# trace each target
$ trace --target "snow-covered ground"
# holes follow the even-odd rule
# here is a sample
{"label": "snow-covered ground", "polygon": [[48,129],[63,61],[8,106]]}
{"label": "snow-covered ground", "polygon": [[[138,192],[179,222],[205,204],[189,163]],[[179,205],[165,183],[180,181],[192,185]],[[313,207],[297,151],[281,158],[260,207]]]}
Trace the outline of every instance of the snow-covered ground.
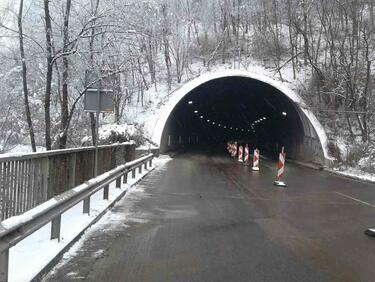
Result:
{"label": "snow-covered ground", "polygon": [[[14,147],[6,153],[31,153],[32,151],[31,145],[19,144],[18,145]],[[37,152],[41,152],[45,151],[45,147],[39,146],[36,147],[37,151]]]}
{"label": "snow-covered ground", "polygon": [[369,182],[374,182],[375,184],[375,174],[373,173],[368,173],[358,168],[348,168],[344,170],[340,170],[338,168],[330,170],[331,172],[345,176],[356,179]]}
{"label": "snow-covered ground", "polygon": [[[137,188],[136,183],[150,171],[155,167],[169,161],[169,157],[166,158],[154,159],[153,166],[147,170],[143,170],[143,174],[139,174],[138,169],[135,180],[128,176],[128,184],[122,184],[121,189],[115,189],[115,183],[110,184],[109,195],[109,200],[103,200],[103,189],[91,196],[91,204],[90,215],[82,214],[82,203],[78,204],[66,212],[62,215],[61,232],[61,239],[59,243],[57,240],[49,240],[51,224],[46,225],[10,249],[9,274],[9,281],[14,281],[18,282],[25,281],[29,281],[36,275],[62,250],[103,211],[124,192],[127,191],[125,198],[132,193],[137,193]],[[79,243],[72,249],[79,247]],[[22,271],[19,270],[22,265]]]}

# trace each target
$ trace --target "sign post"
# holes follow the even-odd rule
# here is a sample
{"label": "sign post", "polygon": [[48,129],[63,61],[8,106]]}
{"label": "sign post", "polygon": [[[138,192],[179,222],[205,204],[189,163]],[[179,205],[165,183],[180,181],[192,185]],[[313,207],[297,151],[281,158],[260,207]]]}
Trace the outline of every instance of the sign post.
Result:
{"label": "sign post", "polygon": [[100,118],[100,113],[113,112],[114,107],[113,100],[111,95],[114,91],[110,89],[111,83],[111,75],[108,74],[108,72],[102,71],[95,72],[91,70],[86,70],[86,85],[87,89],[85,93],[84,106],[84,110],[88,112],[96,112],[95,133],[96,137],[95,148],[95,157],[94,172],[94,176],[98,176],[98,149],[99,131],[98,133]]}

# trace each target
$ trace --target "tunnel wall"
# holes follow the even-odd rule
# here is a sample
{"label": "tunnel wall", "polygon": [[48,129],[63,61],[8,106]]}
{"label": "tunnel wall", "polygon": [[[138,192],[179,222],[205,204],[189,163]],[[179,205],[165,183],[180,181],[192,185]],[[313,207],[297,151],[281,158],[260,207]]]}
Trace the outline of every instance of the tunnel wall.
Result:
{"label": "tunnel wall", "polygon": [[173,110],[181,99],[195,88],[204,83],[215,79],[227,77],[236,77],[234,76],[249,78],[263,82],[275,88],[287,96],[297,111],[303,126],[304,135],[298,141],[291,139],[285,141],[286,150],[289,157],[298,160],[326,164],[330,162],[331,158],[328,153],[327,142],[327,137],[323,128],[312,112],[308,108],[296,93],[281,83],[268,77],[246,71],[234,70],[228,70],[220,72],[204,74],[197,78],[190,81],[172,93],[171,97],[167,104],[163,107],[152,131],[152,140],[156,143],[160,144],[160,151],[164,152],[177,149],[189,145],[200,144],[203,138],[198,135],[198,141],[194,140],[197,135],[191,134],[189,143],[189,136],[184,135],[184,128],[168,128],[167,121]]}
{"label": "tunnel wall", "polygon": [[[304,119],[304,135],[302,136],[302,140],[284,140],[285,149],[287,153],[287,157],[292,159],[309,162],[318,163],[324,163],[325,160],[320,140],[314,128],[309,123],[305,116],[301,115],[301,119]],[[204,137],[193,133],[188,135],[182,130],[180,131],[172,130],[166,127],[162,136],[160,144],[160,149],[161,153],[165,153],[169,151],[173,151],[187,147],[192,147],[201,145],[205,143]]]}
{"label": "tunnel wall", "polygon": [[321,141],[314,127],[308,118],[302,110],[295,104],[295,108],[300,118],[303,128],[303,134],[301,139],[294,143],[287,146],[287,150],[289,157],[298,160],[307,161],[317,163],[325,163],[326,161],[323,150]]}

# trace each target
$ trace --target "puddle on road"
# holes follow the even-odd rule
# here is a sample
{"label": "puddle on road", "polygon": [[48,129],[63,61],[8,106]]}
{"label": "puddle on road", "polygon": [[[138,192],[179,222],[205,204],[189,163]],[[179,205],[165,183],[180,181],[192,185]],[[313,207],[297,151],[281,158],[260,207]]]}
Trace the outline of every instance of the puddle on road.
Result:
{"label": "puddle on road", "polygon": [[176,207],[176,209],[166,209],[158,208],[155,210],[164,214],[163,218],[168,219],[180,219],[193,217],[199,215],[198,211],[192,209],[187,206],[179,206],[181,207]]}

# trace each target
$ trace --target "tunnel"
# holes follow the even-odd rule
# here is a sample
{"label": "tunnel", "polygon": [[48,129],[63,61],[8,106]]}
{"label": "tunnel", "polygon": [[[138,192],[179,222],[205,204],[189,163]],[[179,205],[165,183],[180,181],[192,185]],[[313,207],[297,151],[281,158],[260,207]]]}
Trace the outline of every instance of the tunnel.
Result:
{"label": "tunnel", "polygon": [[289,159],[319,163],[325,163],[327,159],[326,137],[324,131],[314,115],[308,109],[299,96],[282,84],[267,77],[257,75],[242,71],[230,70],[224,72],[204,75],[189,82],[174,92],[168,104],[163,108],[154,130],[153,139],[160,144],[160,149],[162,153],[179,150],[191,150],[209,148],[225,152],[226,142],[236,142],[241,145],[249,144],[250,150],[258,148],[265,157],[276,158],[283,146]]}

